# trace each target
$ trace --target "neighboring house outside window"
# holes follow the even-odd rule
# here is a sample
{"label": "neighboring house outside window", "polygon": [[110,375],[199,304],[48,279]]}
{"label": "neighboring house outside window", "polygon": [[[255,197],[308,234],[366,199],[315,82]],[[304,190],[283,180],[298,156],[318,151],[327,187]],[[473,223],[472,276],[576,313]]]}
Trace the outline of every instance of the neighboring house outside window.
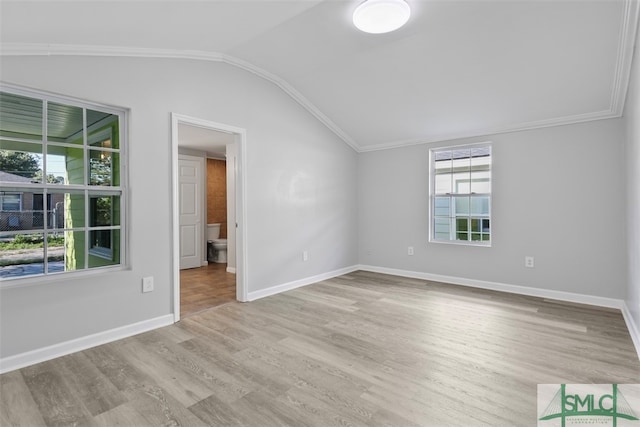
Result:
{"label": "neighboring house outside window", "polygon": [[[124,242],[125,222],[123,204],[125,198],[122,165],[124,145],[125,111],[117,109],[50,95],[2,84],[0,88],[0,196],[0,280],[119,266],[124,264]],[[15,201],[17,197],[20,201],[19,208]]]}
{"label": "neighboring house outside window", "polygon": [[430,242],[451,242],[487,246],[491,245],[491,169],[492,157],[490,144],[476,144],[472,145],[440,148],[430,150],[431,183],[430,188]]}

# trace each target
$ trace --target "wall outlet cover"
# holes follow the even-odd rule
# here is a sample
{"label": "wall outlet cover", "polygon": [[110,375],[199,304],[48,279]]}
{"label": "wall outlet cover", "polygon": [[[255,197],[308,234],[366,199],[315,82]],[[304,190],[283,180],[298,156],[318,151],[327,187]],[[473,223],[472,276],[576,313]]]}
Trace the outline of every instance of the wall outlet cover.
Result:
{"label": "wall outlet cover", "polygon": [[150,292],[154,290],[154,283],[153,276],[148,276],[150,277],[143,277],[142,282],[142,291],[143,293]]}

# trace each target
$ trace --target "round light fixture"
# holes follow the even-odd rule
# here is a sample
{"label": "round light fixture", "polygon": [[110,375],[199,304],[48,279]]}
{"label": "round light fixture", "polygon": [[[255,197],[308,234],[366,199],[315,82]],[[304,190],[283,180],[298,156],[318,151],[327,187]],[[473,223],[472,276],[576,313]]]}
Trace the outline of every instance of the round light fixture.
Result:
{"label": "round light fixture", "polygon": [[405,0],[366,0],[355,9],[353,16],[353,24],[360,30],[368,33],[379,34],[393,31],[401,27],[408,21],[411,12],[409,6]]}

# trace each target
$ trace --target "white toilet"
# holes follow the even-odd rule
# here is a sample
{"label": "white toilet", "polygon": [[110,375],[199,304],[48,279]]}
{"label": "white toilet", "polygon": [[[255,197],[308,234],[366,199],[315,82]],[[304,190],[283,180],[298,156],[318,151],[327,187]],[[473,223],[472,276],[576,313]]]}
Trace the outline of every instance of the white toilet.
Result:
{"label": "white toilet", "polygon": [[[220,228],[221,224],[216,223],[214,224],[207,224],[208,230],[207,229],[208,250],[209,254],[208,261],[212,261],[216,263],[227,263],[227,239],[219,239],[220,232]],[[213,250],[213,254],[211,254],[210,248],[214,249]]]}

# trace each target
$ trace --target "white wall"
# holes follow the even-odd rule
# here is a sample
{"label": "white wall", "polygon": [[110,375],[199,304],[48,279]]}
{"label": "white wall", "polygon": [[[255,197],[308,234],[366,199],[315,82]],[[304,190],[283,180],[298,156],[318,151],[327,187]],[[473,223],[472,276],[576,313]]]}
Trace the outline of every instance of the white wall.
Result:
{"label": "white wall", "polygon": [[[640,298],[640,60],[639,56],[640,42],[640,30],[637,36],[634,61],[631,73],[631,79],[624,112],[624,119],[626,126],[626,136],[625,153],[627,174],[626,179],[627,186],[626,190],[627,210],[626,224],[628,271],[628,275],[626,305],[633,319],[637,338],[640,338]],[[640,352],[640,342],[636,342],[636,345]]]}
{"label": "white wall", "polygon": [[[72,57],[46,57],[3,57],[0,69],[3,81],[130,109],[130,135],[129,144],[131,269],[113,273],[53,281],[27,287],[2,290],[0,301],[0,357],[6,357],[168,314],[172,311],[171,256],[171,190],[170,155],[171,149],[170,116],[172,112],[247,129],[247,162],[246,179],[248,254],[248,289],[252,292],[357,264],[356,193],[356,153],[274,85],[254,75],[225,64],[183,60],[138,58]],[[155,276],[155,292],[141,294],[141,277]],[[302,262],[302,250],[309,250],[310,261]]]}
{"label": "white wall", "polygon": [[[620,118],[574,125],[451,141],[360,154],[359,161],[359,251],[361,264],[402,270],[620,299],[625,298],[626,264],[624,210],[623,132]],[[432,147],[493,140],[492,247],[476,247],[428,242],[428,150]],[[535,269],[524,268],[524,259],[526,255],[535,256]],[[415,247],[415,256],[407,256],[407,246]]]}

